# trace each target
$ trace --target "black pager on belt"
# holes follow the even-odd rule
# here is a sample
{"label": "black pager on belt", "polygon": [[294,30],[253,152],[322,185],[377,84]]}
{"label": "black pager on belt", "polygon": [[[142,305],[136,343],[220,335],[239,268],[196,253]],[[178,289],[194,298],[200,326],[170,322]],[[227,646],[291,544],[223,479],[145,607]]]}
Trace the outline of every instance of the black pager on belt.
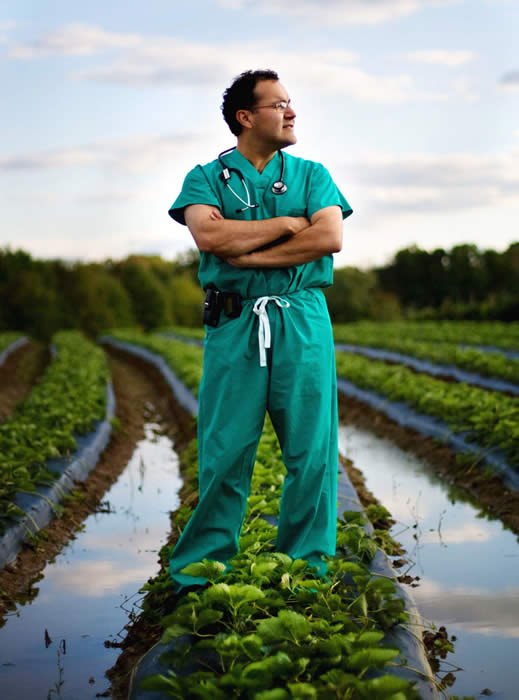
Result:
{"label": "black pager on belt", "polygon": [[230,292],[222,292],[211,285],[206,290],[206,295],[203,307],[203,323],[214,327],[218,326],[221,311],[223,310],[227,317],[233,319],[240,316],[242,308],[242,299],[239,294]]}
{"label": "black pager on belt", "polygon": [[206,295],[203,307],[203,323],[207,325],[215,327],[218,326],[222,306],[220,298],[221,293],[216,288],[208,288],[206,291]]}

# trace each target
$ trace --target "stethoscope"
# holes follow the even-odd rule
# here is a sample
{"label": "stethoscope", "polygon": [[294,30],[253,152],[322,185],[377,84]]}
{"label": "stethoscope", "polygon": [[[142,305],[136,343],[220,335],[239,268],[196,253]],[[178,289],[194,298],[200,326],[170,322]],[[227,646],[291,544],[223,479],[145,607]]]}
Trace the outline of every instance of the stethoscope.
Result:
{"label": "stethoscope", "polygon": [[[244,207],[236,210],[236,213],[240,213],[248,209],[258,208],[261,205],[251,203],[249,191],[244,178],[240,170],[236,168],[230,168],[226,166],[222,159],[223,155],[234,150],[237,147],[232,147],[223,151],[217,156],[222,166],[222,171],[219,177],[223,181],[225,186],[230,190],[237,199],[245,205]],[[280,175],[279,180],[273,183],[271,190],[274,195],[283,195],[287,190],[287,186],[283,181],[285,165],[284,156],[281,150],[279,150],[281,161]],[[232,171],[237,174],[246,192],[247,201],[238,195],[229,183]]]}

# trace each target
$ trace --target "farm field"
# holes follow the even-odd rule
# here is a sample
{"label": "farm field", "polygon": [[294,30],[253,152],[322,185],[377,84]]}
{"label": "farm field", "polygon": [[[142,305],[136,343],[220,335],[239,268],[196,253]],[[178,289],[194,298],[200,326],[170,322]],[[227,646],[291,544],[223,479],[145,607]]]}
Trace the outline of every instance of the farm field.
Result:
{"label": "farm field", "polygon": [[427,321],[417,322],[405,321],[379,323],[366,321],[335,326],[334,333],[336,340],[346,342],[358,340],[363,337],[367,338],[398,337],[419,342],[445,343],[472,346],[498,347],[504,350],[519,351],[519,323],[455,321]]}
{"label": "farm field", "polygon": [[[279,636],[293,624],[306,630],[306,635],[296,642],[296,647],[309,635],[325,657],[327,653],[324,641],[331,633],[324,610],[319,610],[323,620],[318,624],[304,612],[310,602],[306,589],[313,587],[323,596],[323,604],[333,607],[337,601],[327,589],[321,589],[310,573],[292,563],[272,557],[273,526],[258,523],[258,513],[275,513],[283,471],[274,434],[267,427],[258,454],[257,476],[249,502],[250,513],[244,527],[242,547],[229,581],[230,591],[219,587],[219,567],[203,569],[215,583],[195,601],[180,603],[177,615],[165,615],[166,639],[172,640],[188,628],[195,636],[190,654],[206,634],[238,635],[234,651],[226,650],[235,672],[225,675],[225,683],[241,687],[244,693],[260,692],[265,686],[243,681],[244,669],[256,664],[261,673],[263,661],[259,649],[241,645],[240,639],[259,634],[260,642],[274,646],[276,654],[288,653],[291,659],[295,650],[289,651],[286,643],[274,645],[274,628]],[[55,336],[56,355],[28,397],[0,425],[0,439],[3,435],[2,428],[7,425],[3,446],[9,456],[0,466],[9,477],[2,495],[4,528],[19,515],[14,502],[14,494],[52,481],[53,475],[46,467],[48,460],[74,450],[74,435],[86,432],[102,418],[106,401],[104,390],[109,374],[105,353],[97,346],[67,332]],[[338,351],[337,356],[338,375],[345,377],[354,384],[445,422],[452,433],[468,434],[481,450],[480,456],[466,455],[458,461],[465,470],[501,484],[502,501],[510,510],[516,496],[497,479],[483,459],[489,452],[497,452],[513,473],[519,471],[519,400],[503,393],[437,379],[397,366]],[[371,663],[387,670],[392,658],[390,654],[377,654],[384,631],[400,615],[389,588],[379,590],[375,598],[370,598],[369,575],[366,566],[372,553],[372,538],[360,537],[359,522],[352,516],[340,522],[338,544],[341,554],[333,574],[338,576],[332,587],[338,590],[354,614],[336,632],[344,654],[355,657],[351,667],[343,665],[343,671],[356,677],[356,681],[349,680],[360,697],[370,692],[369,682],[361,679]],[[201,375],[202,349],[192,344],[158,334],[145,334],[127,330],[111,333],[119,340],[142,346],[164,357],[179,378],[196,394]],[[313,678],[312,687],[323,690],[317,683],[329,683],[333,667],[313,666],[307,661],[288,682],[288,669],[279,659],[276,663],[266,664],[263,671],[294,685],[292,693],[307,692],[303,686]],[[375,347],[376,327],[361,332],[338,326],[335,340]],[[378,697],[390,697],[399,691],[403,697],[413,697],[412,691],[403,682],[389,681],[372,686]],[[163,591],[168,579],[164,572],[149,585],[149,599],[145,605],[159,607],[164,604]],[[505,327],[494,330],[501,347],[513,352],[519,348],[515,327],[511,327],[509,337]],[[504,367],[513,360],[495,352],[476,350],[477,355],[499,357],[505,362],[498,375],[495,364],[487,376],[515,379]],[[351,551],[356,552],[356,589],[341,588],[341,571],[352,571]],[[241,633],[239,608],[258,610],[260,602],[270,611],[266,618],[258,612],[249,619],[250,625]],[[197,677],[171,685],[171,681],[154,680],[154,687],[170,688],[171,692],[187,692]],[[196,467],[191,454],[182,459],[192,494],[196,492]],[[170,328],[179,338],[199,340],[204,336],[198,329]],[[220,680],[214,675],[202,677],[213,697],[219,697]],[[176,528],[183,527],[192,506],[186,504],[177,511]],[[282,599],[292,610],[295,616],[290,622],[277,613]],[[365,615],[363,594],[369,611],[376,601],[388,615]],[[486,345],[491,330],[483,326],[477,330],[477,345]],[[445,347],[459,343],[457,329],[448,327]],[[282,583],[292,578],[304,589],[302,596]],[[213,647],[206,642],[202,647],[213,648],[223,659],[224,649],[215,635]],[[31,453],[27,444],[17,445],[17,435],[27,434],[31,435]],[[425,333],[430,339],[440,329],[429,323],[424,325]],[[370,643],[355,630],[363,619],[364,633],[370,628]],[[186,623],[188,613],[202,619],[193,629]],[[53,402],[51,397],[57,386],[67,388],[66,394],[60,389],[61,400]],[[413,339],[415,346],[439,347],[439,341],[423,343]],[[78,369],[77,377],[65,368],[67,353],[69,363]],[[36,422],[45,414],[50,418],[51,427]],[[450,347],[450,364],[462,366]],[[496,518],[496,511],[482,506],[481,512]],[[408,335],[418,334],[417,324],[410,324]],[[253,562],[257,562],[262,573],[255,578]],[[502,516],[501,520],[514,529],[513,523]],[[426,359],[440,362],[439,354]],[[163,563],[168,556],[166,548],[161,555]],[[81,362],[70,362],[70,358],[82,357]],[[387,332],[388,343],[397,343]],[[232,617],[226,617],[231,609],[236,609]],[[485,374],[480,366],[471,368]],[[374,625],[366,628],[368,617]],[[384,495],[377,493],[378,498],[384,503]],[[361,667],[359,658],[369,665]],[[6,348],[16,337],[11,335]],[[35,436],[41,434],[44,439],[37,441]],[[80,404],[85,410],[76,411]],[[467,333],[462,341],[467,344]]]}

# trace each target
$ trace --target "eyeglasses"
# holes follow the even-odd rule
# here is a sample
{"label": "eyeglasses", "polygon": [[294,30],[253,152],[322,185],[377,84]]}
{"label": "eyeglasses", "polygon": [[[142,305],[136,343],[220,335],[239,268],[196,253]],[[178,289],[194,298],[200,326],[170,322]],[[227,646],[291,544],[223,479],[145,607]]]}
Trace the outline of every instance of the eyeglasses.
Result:
{"label": "eyeglasses", "polygon": [[289,101],[280,101],[273,104],[267,105],[261,105],[253,107],[251,111],[254,111],[258,109],[265,108],[271,108],[277,111],[285,111],[289,108],[291,108],[291,104],[289,99]]}

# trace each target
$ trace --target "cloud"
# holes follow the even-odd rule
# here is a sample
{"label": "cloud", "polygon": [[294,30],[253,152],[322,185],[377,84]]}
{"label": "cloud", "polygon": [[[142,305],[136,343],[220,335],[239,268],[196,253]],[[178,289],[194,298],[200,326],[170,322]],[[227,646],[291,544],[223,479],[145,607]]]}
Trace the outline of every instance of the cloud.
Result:
{"label": "cloud", "polygon": [[8,35],[11,30],[16,26],[16,21],[0,21],[0,44],[7,43],[8,39]]}
{"label": "cloud", "polygon": [[275,66],[285,84],[294,89],[301,87],[314,90],[322,94],[344,95],[351,99],[364,102],[387,103],[400,103],[412,101],[444,101],[447,95],[440,93],[430,93],[417,89],[409,75],[379,76],[347,63],[356,57],[346,52],[326,51],[287,54],[270,48],[258,49],[251,45],[229,44],[224,53],[219,46],[190,46],[190,50],[196,54],[196,59],[190,60],[188,50],[180,50],[175,58],[158,54],[153,55],[140,50],[133,56],[99,68],[83,70],[72,75],[75,80],[89,80],[130,85],[156,85],[177,84],[192,87],[212,85],[219,87],[239,72],[251,66],[265,64],[265,56],[268,56],[268,64]]}
{"label": "cloud", "polygon": [[[350,158],[346,164],[339,162],[332,165],[338,182],[354,183],[356,211],[364,217],[372,219],[386,216],[436,214],[488,207],[508,206],[516,201],[519,184],[519,152],[515,150],[507,153],[485,154],[458,153],[436,154],[414,154],[364,153]],[[189,163],[204,162],[205,155],[213,149],[218,136],[210,132],[186,132],[177,134],[145,135],[128,140],[95,143],[69,148],[33,153],[6,155],[0,158],[0,169],[11,174],[53,169],[82,168],[94,168],[131,174],[150,173],[156,174],[165,169],[189,167]],[[78,196],[86,203],[102,204],[153,199],[157,189],[153,183],[144,183],[138,187],[104,187],[98,191],[82,193]]]}
{"label": "cloud", "polygon": [[[87,80],[130,85],[157,85],[176,84],[194,87],[211,85],[221,87],[224,77],[228,81],[239,71],[253,65],[263,65],[267,54],[269,65],[274,65],[285,83],[294,89],[303,86],[326,94],[345,95],[354,100],[381,103],[396,103],[425,100],[437,101],[446,99],[446,95],[418,90],[409,75],[379,76],[347,63],[354,61],[354,56],[346,52],[326,51],[287,54],[270,48],[257,49],[249,44],[245,47],[229,44],[224,54],[218,46],[191,46],[189,51],[176,47],[169,52],[152,54],[141,49],[132,56],[109,65],[77,72],[71,76],[76,80]],[[197,57],[190,59],[191,52]]]}
{"label": "cloud", "polygon": [[519,70],[515,70],[504,73],[501,77],[498,83],[500,88],[503,90],[514,91],[519,89]]}
{"label": "cloud", "polygon": [[466,102],[473,103],[480,100],[481,96],[477,89],[478,84],[473,78],[467,77],[460,77],[450,82],[451,93]]}
{"label": "cloud", "polygon": [[460,210],[511,203],[516,199],[519,182],[519,153],[513,152],[494,154],[449,153],[445,154],[366,154],[348,162],[348,179],[356,183],[367,207],[375,214],[396,213],[443,213],[449,210]]}
{"label": "cloud", "polygon": [[269,15],[283,15],[295,19],[299,19],[321,24],[374,24],[392,21],[412,14],[426,8],[450,4],[457,0],[377,0],[369,2],[361,0],[286,0],[281,3],[277,0],[219,0],[219,4],[223,7],[236,10],[252,10],[259,13]]}
{"label": "cloud", "polygon": [[8,172],[92,166],[106,167],[132,173],[156,170],[160,166],[171,162],[205,144],[210,145],[211,137],[209,133],[198,134],[189,132],[171,135],[134,137],[130,140],[111,142],[97,142],[82,146],[51,150],[34,153],[8,155],[0,157],[0,169]]}
{"label": "cloud", "polygon": [[58,571],[50,572],[49,577],[59,589],[72,592],[88,597],[104,597],[108,591],[118,592],[127,589],[129,585],[135,586],[136,590],[146,582],[150,576],[154,574],[157,568],[156,560],[158,556],[154,553],[142,553],[139,558],[139,567],[131,568],[126,561],[115,562],[111,560],[91,561],[80,561],[67,570],[62,568]]}
{"label": "cloud", "polygon": [[407,53],[409,60],[416,62],[454,67],[466,64],[474,60],[475,55],[472,51],[464,50],[424,50]]}
{"label": "cloud", "polygon": [[434,543],[441,542],[445,544],[457,544],[471,542],[479,542],[488,541],[492,538],[489,532],[485,527],[475,523],[466,523],[461,527],[443,528],[439,531],[435,530],[431,532],[424,533],[420,538],[420,543]]}
{"label": "cloud", "polygon": [[42,56],[55,55],[90,56],[105,50],[136,48],[143,40],[140,34],[128,34],[108,32],[97,26],[76,23],[65,25],[33,41],[15,43],[8,52],[9,58],[24,59],[32,59]]}
{"label": "cloud", "polygon": [[465,587],[451,589],[425,579],[420,582],[420,586],[413,590],[413,596],[416,597],[420,612],[425,618],[433,619],[438,623],[447,624],[449,628],[459,628],[481,634],[510,638],[519,638],[519,608],[517,604],[519,589],[511,587],[502,591],[489,591],[482,589],[472,589]]}
{"label": "cloud", "polygon": [[115,58],[94,67],[70,72],[69,77],[74,80],[140,86],[184,85],[191,88],[212,86],[220,88],[235,75],[251,66],[268,64],[276,67],[284,81],[290,81],[290,86],[310,88],[324,94],[345,95],[354,100],[379,103],[393,103],[446,100],[445,93],[433,93],[418,89],[411,76],[403,74],[390,76],[371,73],[357,66],[358,56],[352,52],[336,49],[298,52],[281,50],[271,41],[226,42],[225,45],[194,42],[168,37],[145,37],[140,35],[108,33],[96,26],[84,25],[66,25],[55,32],[30,42],[12,47],[8,55],[13,59],[33,59],[53,53],[71,56],[91,55],[111,49],[117,52]]}

